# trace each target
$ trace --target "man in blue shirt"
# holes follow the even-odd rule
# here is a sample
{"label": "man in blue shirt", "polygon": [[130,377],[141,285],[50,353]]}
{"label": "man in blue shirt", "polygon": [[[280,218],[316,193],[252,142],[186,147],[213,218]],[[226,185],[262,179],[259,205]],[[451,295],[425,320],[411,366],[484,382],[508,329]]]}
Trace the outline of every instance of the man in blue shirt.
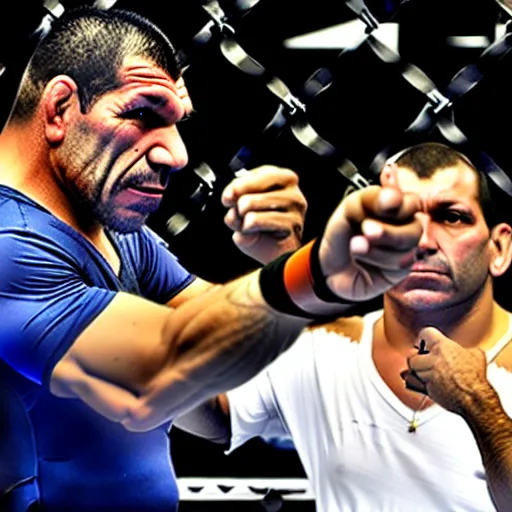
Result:
{"label": "man in blue shirt", "polygon": [[[284,252],[287,257],[223,286],[210,284],[189,274],[144,222],[158,208],[170,173],[184,167],[188,158],[176,125],[192,108],[173,48],[159,29],[143,18],[125,11],[85,9],[67,12],[41,42],[26,71],[8,123],[0,136],[0,252],[3,261],[0,276],[0,385],[5,418],[0,446],[2,511],[25,511],[38,500],[43,511],[175,511],[178,501],[166,432],[173,418],[208,398],[248,380],[289,346],[310,317],[344,310],[351,302],[375,296],[408,273],[420,231],[416,198],[375,187],[340,206],[328,224],[314,260],[329,303],[313,290],[309,258],[293,264],[287,278],[281,271],[298,244],[306,206],[294,172],[265,166],[231,182],[221,197],[228,210],[226,222],[235,232],[234,241],[244,252],[265,263]],[[373,217],[369,231],[365,227],[365,216]],[[353,257],[360,254],[362,264],[354,266]]]}

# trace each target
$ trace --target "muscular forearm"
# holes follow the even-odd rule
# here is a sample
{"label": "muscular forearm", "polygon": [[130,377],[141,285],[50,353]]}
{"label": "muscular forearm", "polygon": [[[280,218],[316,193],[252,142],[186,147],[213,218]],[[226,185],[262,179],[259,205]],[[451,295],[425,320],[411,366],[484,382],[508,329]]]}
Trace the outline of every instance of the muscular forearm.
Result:
{"label": "muscular forearm", "polygon": [[497,393],[490,385],[486,385],[482,390],[476,392],[470,405],[463,415],[474,434],[478,444],[482,457],[486,473],[488,485],[497,510],[501,512],[509,511],[512,503],[512,419],[504,412]]}
{"label": "muscular forearm", "polygon": [[257,273],[253,273],[200,297],[189,301],[170,314],[162,333],[163,344],[167,351],[164,365],[150,381],[139,400],[140,404],[123,423],[129,430],[146,430],[175,417],[211,397],[241,384],[253,376],[290,346],[302,328],[307,324],[307,320],[279,313],[268,306],[261,296]]}

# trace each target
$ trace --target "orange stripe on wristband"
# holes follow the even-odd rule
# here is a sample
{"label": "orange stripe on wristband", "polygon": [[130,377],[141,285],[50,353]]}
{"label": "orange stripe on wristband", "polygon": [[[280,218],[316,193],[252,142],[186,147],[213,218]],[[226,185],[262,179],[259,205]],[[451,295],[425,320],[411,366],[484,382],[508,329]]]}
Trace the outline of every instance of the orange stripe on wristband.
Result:
{"label": "orange stripe on wristband", "polygon": [[285,288],[291,299],[297,306],[301,307],[314,301],[316,297],[313,287],[313,280],[310,263],[311,257],[311,251],[315,240],[313,240],[292,254],[288,259],[285,264],[283,272],[283,279]]}
{"label": "orange stripe on wristband", "polygon": [[[320,274],[319,263],[316,259],[318,256],[315,251],[317,250],[316,241],[313,240],[295,252],[291,254],[285,262],[282,272],[282,281],[284,290],[288,295],[291,302],[301,310],[310,315],[334,317],[354,303],[340,299],[329,290],[324,282],[320,283],[315,283],[315,267],[316,269],[316,274]],[[323,298],[319,297],[318,291],[319,287],[326,289],[322,292]],[[328,296],[328,301],[323,297]],[[331,300],[335,297],[335,301]]]}

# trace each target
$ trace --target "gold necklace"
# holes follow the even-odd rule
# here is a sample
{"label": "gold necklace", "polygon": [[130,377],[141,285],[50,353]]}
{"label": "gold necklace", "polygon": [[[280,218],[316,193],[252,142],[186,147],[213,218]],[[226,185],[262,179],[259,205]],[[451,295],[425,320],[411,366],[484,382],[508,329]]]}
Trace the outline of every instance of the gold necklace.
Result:
{"label": "gold necklace", "polygon": [[408,428],[408,432],[413,434],[416,432],[419,425],[418,422],[418,415],[425,403],[428,397],[428,395],[424,395],[417,408],[414,410],[413,415],[410,421],[409,422]]}

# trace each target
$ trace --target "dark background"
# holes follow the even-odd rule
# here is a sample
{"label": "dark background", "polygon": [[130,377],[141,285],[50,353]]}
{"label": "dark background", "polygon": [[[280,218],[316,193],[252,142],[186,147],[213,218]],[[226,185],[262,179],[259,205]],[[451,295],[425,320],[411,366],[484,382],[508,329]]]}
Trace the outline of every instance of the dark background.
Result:
{"label": "dark background", "polygon": [[[301,145],[286,127],[279,136],[261,142],[259,136],[280,103],[268,90],[261,79],[246,75],[227,61],[221,53],[217,37],[198,49],[191,45],[191,38],[211,19],[198,1],[119,0],[114,6],[133,10],[150,18],[160,26],[178,49],[188,56],[190,64],[184,75],[197,113],[180,128],[190,153],[190,164],[180,173],[174,174],[161,210],[149,222],[167,240],[172,250],[189,270],[208,280],[223,282],[255,267],[256,263],[239,253],[231,242],[231,234],[223,223],[224,210],[218,201],[222,188],[233,176],[227,164],[243,145],[253,149],[248,167],[269,163],[293,168],[299,175],[301,185],[309,204],[304,240],[317,236],[347,187],[347,181],[338,172],[333,164]],[[343,51],[343,33],[341,29],[328,48],[290,48],[285,44],[288,39],[353,20],[357,17],[342,0],[317,0],[311,2],[292,0],[261,0],[243,12],[235,7],[241,3],[225,0],[220,2],[241,46],[271,74],[283,80],[294,95],[303,100],[309,121],[319,134],[333,144],[342,156],[352,161],[363,175],[373,178],[367,169],[379,151],[390,143],[398,144],[405,128],[417,117],[427,98],[406,82],[396,67],[384,63],[364,45],[349,51]],[[380,23],[398,23],[398,47],[402,58],[422,68],[442,92],[460,69],[478,61],[483,48],[454,45],[450,36],[484,36],[491,44],[495,39],[496,25],[508,22],[509,16],[494,0],[367,0],[367,6]],[[507,55],[499,62],[483,62],[484,79],[454,105],[455,121],[477,149],[487,152],[507,173],[512,167],[509,121],[511,117],[511,58]],[[258,439],[226,459],[221,449],[176,430],[172,431],[173,455],[178,476],[301,476],[302,470],[293,451],[279,450]],[[6,68],[0,79],[0,121],[5,121],[21,73],[33,47],[30,36],[44,14],[41,1],[6,2],[2,12],[3,30],[9,25],[16,32],[0,31],[0,61]],[[189,199],[193,191],[204,190],[193,169],[205,161],[216,174],[213,193],[198,205]],[[325,67],[330,70],[334,78],[332,85],[313,99],[304,94],[303,85],[314,72]],[[166,229],[166,222],[177,211],[186,212],[191,223],[177,236]],[[512,304],[506,292],[511,280],[508,274],[497,283],[497,298],[509,310]],[[500,211],[508,214],[510,198],[501,196]],[[66,8],[94,2],[61,1]]]}

